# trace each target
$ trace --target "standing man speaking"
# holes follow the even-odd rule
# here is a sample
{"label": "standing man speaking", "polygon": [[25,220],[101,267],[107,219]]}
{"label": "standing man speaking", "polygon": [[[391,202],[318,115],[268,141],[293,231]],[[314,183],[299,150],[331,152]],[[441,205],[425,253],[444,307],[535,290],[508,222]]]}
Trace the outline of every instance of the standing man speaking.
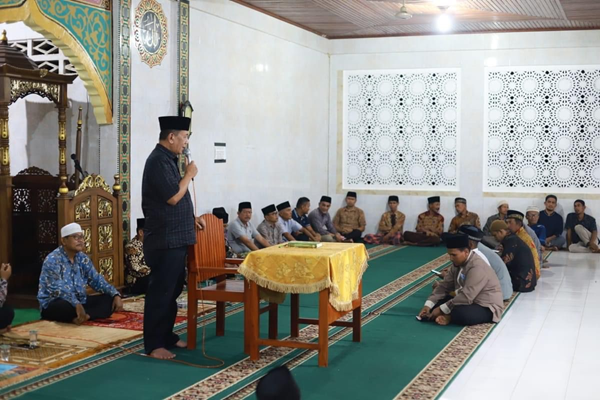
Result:
{"label": "standing man speaking", "polygon": [[176,355],[167,349],[175,347],[183,348],[188,345],[173,332],[177,311],[176,298],[181,294],[185,279],[185,265],[188,246],[196,243],[195,226],[204,230],[205,224],[201,218],[195,218],[193,206],[188,187],[199,170],[193,161],[187,164],[182,178],[179,171],[178,160],[188,143],[190,119],[185,117],[166,116],[159,117],[160,131],[159,142],[146,161],[142,184],[142,207],[146,222],[144,230],[144,252],[146,261],[151,270],[144,308],[144,345],[146,354],[158,359],[172,359]]}

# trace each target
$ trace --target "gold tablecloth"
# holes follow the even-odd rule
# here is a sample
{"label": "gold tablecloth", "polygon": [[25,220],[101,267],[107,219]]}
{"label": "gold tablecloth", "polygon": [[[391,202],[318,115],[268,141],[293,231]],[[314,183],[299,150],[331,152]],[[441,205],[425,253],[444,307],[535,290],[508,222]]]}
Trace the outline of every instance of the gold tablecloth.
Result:
{"label": "gold tablecloth", "polygon": [[359,285],[363,274],[368,265],[368,252],[363,244],[323,243],[321,247],[312,249],[308,248],[297,248],[274,246],[249,253],[237,271],[248,279],[263,287],[282,293],[314,293],[329,287],[331,291],[329,301],[334,308],[339,311],[348,311],[352,309],[352,301],[357,298]]}

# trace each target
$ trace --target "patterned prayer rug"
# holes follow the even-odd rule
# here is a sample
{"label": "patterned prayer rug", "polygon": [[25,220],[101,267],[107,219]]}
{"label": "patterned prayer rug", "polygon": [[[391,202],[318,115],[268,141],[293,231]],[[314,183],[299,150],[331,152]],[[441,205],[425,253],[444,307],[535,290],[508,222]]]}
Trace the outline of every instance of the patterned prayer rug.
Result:
{"label": "patterned prayer rug", "polygon": [[[124,300],[123,305],[125,311],[131,312],[144,313],[144,308],[145,300],[143,296],[137,296],[139,297],[129,298]],[[178,307],[178,316],[187,316],[187,292],[183,292],[177,299]],[[204,313],[210,312],[216,309],[216,305],[214,301],[198,301],[198,314],[200,315]]]}
{"label": "patterned prayer rug", "polygon": [[[143,313],[123,311],[125,312],[116,312],[106,319],[100,319],[86,322],[82,325],[122,329],[137,331],[143,331]],[[186,317],[182,316],[176,316],[176,325],[186,321]]]}
{"label": "patterned prayer rug", "polygon": [[38,346],[34,348],[29,348],[29,340],[21,338],[0,337],[0,344],[7,344],[11,345],[9,362],[15,365],[32,368],[50,368],[59,366],[63,364],[65,360],[70,359],[75,356],[89,355],[90,351],[90,347],[73,344],[59,343],[43,340],[39,341]]}

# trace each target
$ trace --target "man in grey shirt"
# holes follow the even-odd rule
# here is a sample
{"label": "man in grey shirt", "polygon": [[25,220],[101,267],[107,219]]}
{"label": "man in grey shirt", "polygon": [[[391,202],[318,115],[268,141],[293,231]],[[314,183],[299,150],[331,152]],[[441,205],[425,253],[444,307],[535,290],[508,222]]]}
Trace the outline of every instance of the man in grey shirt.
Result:
{"label": "man in grey shirt", "polygon": [[482,240],[485,234],[480,229],[472,225],[464,225],[459,228],[459,232],[466,234],[469,237],[470,247],[473,251],[478,253],[490,266],[495,272],[500,282],[504,301],[508,299],[513,295],[513,287],[510,275],[504,262],[496,252],[482,243]]}
{"label": "man in grey shirt", "polygon": [[263,214],[265,219],[259,225],[257,229],[259,233],[271,246],[279,244],[284,242],[282,237],[283,233],[283,228],[279,223],[279,219],[277,211],[275,205],[270,205],[263,208],[262,209]]}
{"label": "man in grey shirt", "polygon": [[238,218],[231,223],[228,227],[227,238],[233,252],[239,255],[245,253],[256,250],[258,250],[255,241],[264,247],[269,247],[270,245],[260,234],[255,228],[250,220],[252,216],[252,207],[250,202],[240,202],[238,208]]}
{"label": "man in grey shirt", "polygon": [[333,225],[332,220],[328,211],[331,205],[331,197],[322,195],[318,208],[310,212],[308,216],[309,220],[314,231],[320,234],[322,242],[334,242],[336,241],[341,242],[346,239],[340,234],[339,234]]}

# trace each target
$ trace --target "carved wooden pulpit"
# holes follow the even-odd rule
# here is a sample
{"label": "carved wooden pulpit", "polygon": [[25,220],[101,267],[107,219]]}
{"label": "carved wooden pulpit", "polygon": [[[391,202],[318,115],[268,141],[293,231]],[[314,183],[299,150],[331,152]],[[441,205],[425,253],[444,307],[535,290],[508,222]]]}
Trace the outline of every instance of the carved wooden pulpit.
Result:
{"label": "carved wooden pulpit", "polygon": [[12,258],[12,178],[10,173],[9,134],[8,124],[9,120],[9,105],[31,94],[35,94],[48,99],[56,104],[58,111],[58,147],[59,175],[66,178],[67,174],[66,162],[66,110],[68,106],[67,86],[73,82],[76,77],[57,74],[44,69],[40,69],[31,59],[17,49],[9,46],[5,30],[0,38],[0,227],[0,262],[10,262]]}

